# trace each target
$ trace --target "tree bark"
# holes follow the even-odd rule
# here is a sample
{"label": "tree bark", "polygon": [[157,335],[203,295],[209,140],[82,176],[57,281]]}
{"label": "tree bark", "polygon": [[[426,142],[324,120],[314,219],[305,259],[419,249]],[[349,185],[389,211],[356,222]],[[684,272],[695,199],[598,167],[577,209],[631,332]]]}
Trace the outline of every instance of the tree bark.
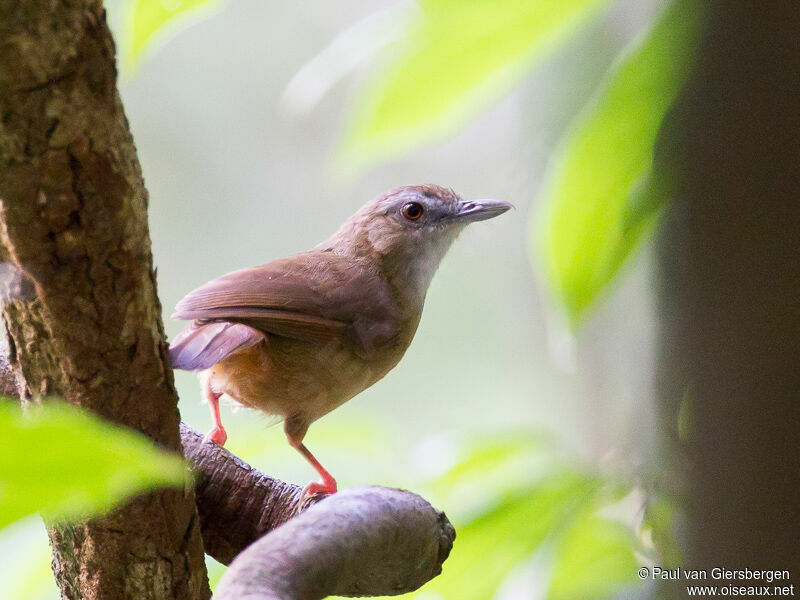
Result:
{"label": "tree bark", "polygon": [[296,515],[309,506],[310,502],[301,503],[302,488],[265,475],[252,467],[217,444],[206,442],[203,435],[181,422],[181,436],[186,457],[190,462],[195,475],[195,493],[205,551],[216,560],[227,565],[245,548],[266,534]]}
{"label": "tree bark", "polygon": [[277,529],[261,538],[237,556],[215,590],[215,600],[319,600],[330,595],[356,596],[395,595],[413,591],[441,572],[442,564],[452,548],[455,532],[443,513],[437,511],[421,497],[406,491],[376,487],[346,489],[324,499]]}
{"label": "tree bark", "polygon": [[[666,139],[673,140],[671,173],[677,194],[665,220],[660,246],[665,404],[674,406],[676,394],[688,401],[690,466],[689,551],[684,564],[690,568],[790,569],[795,578],[800,572],[800,434],[800,208],[800,3],[788,0],[767,3],[707,2],[708,22],[696,69],[666,125]],[[675,597],[685,597],[685,590],[676,590]]]}
{"label": "tree bark", "polygon": [[[147,224],[147,198],[135,150],[116,88],[114,48],[100,0],[0,0],[0,238],[5,260],[15,265],[24,280],[20,294],[4,302],[3,314],[10,364],[20,385],[23,402],[38,402],[51,395],[94,411],[111,420],[142,431],[164,447],[181,453],[177,397],[167,362]],[[159,491],[138,498],[104,518],[68,527],[49,527],[54,572],[64,598],[196,599],[209,597],[198,518],[192,489]]]}

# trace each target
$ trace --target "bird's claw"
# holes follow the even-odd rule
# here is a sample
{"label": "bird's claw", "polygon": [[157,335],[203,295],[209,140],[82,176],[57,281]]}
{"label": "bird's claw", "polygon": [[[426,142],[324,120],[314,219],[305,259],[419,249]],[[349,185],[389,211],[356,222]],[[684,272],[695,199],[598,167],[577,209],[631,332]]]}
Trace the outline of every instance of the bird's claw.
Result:
{"label": "bird's claw", "polygon": [[207,442],[213,442],[223,447],[227,439],[227,434],[224,428],[219,427],[215,427],[205,436],[204,441]]}
{"label": "bird's claw", "polygon": [[328,495],[336,493],[338,489],[336,481],[332,479],[328,481],[323,480],[322,482],[310,482],[304,489],[301,496],[301,504],[307,500],[315,497],[319,495]]}

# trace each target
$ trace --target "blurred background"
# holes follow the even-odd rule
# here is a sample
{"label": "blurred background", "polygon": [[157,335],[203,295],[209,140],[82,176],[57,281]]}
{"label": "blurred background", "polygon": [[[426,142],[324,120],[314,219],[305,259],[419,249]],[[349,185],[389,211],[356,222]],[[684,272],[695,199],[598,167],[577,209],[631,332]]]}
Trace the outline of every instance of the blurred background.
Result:
{"label": "blurred background", "polygon": [[[414,489],[448,514],[459,533],[443,575],[414,595],[427,600],[648,597],[651,591],[637,580],[636,568],[654,563],[670,523],[670,510],[647,484],[658,463],[653,384],[655,324],[651,258],[646,225],[602,256],[606,232],[646,169],[663,106],[650,109],[647,101],[671,96],[645,77],[663,74],[662,63],[650,56],[645,75],[634,70],[667,3],[659,0],[541,2],[308,0],[294,2],[143,0],[109,0],[108,17],[118,45],[121,93],[150,195],[151,236],[167,335],[173,338],[183,326],[168,317],[182,295],[220,274],[312,248],[371,197],[398,185],[431,182],[451,187],[465,199],[491,197],[514,202],[516,211],[467,229],[451,250],[433,281],[417,336],[403,361],[383,380],[312,426],[305,442],[338,479],[340,486],[378,484]],[[225,407],[222,416],[230,450],[269,475],[303,485],[315,475],[266,416]],[[56,598],[44,526],[31,517],[0,532],[0,577],[10,584],[11,598]],[[177,372],[182,419],[203,432],[211,427],[195,376]],[[578,187],[589,195],[593,213],[568,204]],[[590,137],[599,118],[612,140]],[[586,276],[581,269],[594,259],[607,262]],[[212,584],[224,568],[209,561]],[[636,121],[649,119],[643,141]]]}

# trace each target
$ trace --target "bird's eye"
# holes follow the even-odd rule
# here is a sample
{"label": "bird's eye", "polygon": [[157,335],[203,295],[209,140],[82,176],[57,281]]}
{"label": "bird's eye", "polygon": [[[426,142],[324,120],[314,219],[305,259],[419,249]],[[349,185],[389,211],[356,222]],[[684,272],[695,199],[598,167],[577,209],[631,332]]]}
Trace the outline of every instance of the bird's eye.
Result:
{"label": "bird's eye", "polygon": [[420,203],[414,202],[410,202],[405,204],[402,208],[402,213],[404,217],[412,221],[420,219],[424,212],[424,208]]}

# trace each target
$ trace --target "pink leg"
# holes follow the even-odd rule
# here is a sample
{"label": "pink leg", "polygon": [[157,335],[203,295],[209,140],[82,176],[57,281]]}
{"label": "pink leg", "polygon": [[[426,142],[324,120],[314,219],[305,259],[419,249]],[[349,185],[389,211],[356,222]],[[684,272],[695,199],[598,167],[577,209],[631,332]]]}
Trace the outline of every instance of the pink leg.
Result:
{"label": "pink leg", "polygon": [[206,381],[204,392],[210,408],[213,425],[213,427],[205,437],[205,441],[210,441],[216,443],[223,447],[227,439],[227,434],[221,422],[219,406],[219,399],[221,395],[216,393],[211,389],[210,384]]}
{"label": "pink leg", "polygon": [[302,442],[310,424],[301,413],[288,417],[284,423],[284,428],[289,444],[298,450],[317,472],[321,478],[321,482],[312,482],[307,485],[303,492],[301,501],[308,497],[320,494],[334,494],[337,490],[337,484],[334,478],[330,474],[319,462]]}
{"label": "pink leg", "polygon": [[331,475],[319,462],[307,448],[304,444],[301,443],[295,447],[306,459],[321,477],[321,482],[310,482],[303,491],[303,497],[309,496],[313,496],[317,494],[332,494],[337,492],[337,482]]}

